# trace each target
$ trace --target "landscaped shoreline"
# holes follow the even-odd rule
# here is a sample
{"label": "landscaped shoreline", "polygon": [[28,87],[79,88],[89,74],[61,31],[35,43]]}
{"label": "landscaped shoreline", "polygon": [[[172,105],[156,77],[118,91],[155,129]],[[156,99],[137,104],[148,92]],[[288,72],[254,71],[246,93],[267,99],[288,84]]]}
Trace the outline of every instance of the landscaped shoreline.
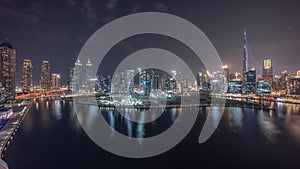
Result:
{"label": "landscaped shoreline", "polygon": [[94,101],[88,101],[90,100],[84,101],[86,100],[75,101],[75,103],[83,105],[88,105],[101,107],[116,108],[114,107],[123,108],[135,108],[139,109],[156,108],[181,108],[200,107],[209,107],[213,106],[232,107],[236,107],[251,108],[267,110],[274,110],[274,108],[255,103],[248,102],[235,100],[226,99],[226,101],[222,100],[214,100],[218,103],[225,103],[223,104],[210,104],[212,103],[187,104],[183,105],[179,104],[156,105],[151,106],[147,105],[124,105],[104,104],[100,104]]}

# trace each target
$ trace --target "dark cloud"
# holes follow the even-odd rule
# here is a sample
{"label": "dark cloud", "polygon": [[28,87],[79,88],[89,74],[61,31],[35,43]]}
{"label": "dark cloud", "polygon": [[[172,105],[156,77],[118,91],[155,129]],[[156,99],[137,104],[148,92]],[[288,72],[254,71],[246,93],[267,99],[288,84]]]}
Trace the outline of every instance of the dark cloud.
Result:
{"label": "dark cloud", "polygon": [[4,16],[2,17],[1,18],[7,22],[10,22],[15,25],[15,21],[18,21],[20,25],[27,25],[29,26],[38,25],[40,22],[39,16],[35,15],[36,14],[31,14],[25,11],[15,9],[11,8],[5,7],[0,6],[0,16]]}
{"label": "dark cloud", "polygon": [[64,0],[66,3],[72,6],[76,5],[78,3],[74,0]]}
{"label": "dark cloud", "polygon": [[106,10],[109,11],[113,10],[117,4],[118,2],[118,0],[109,0],[106,4]]}
{"label": "dark cloud", "polygon": [[97,15],[95,9],[95,5],[90,1],[92,0],[84,0],[82,4],[80,10],[83,15],[87,18],[87,20],[89,27],[94,28],[96,27],[96,23],[99,21],[99,17]]}
{"label": "dark cloud", "polygon": [[157,2],[153,4],[154,11],[155,10],[157,10],[163,12],[167,12],[168,10],[168,6],[163,3],[159,2]]}
{"label": "dark cloud", "polygon": [[140,6],[136,4],[136,6],[135,4],[132,8],[132,10],[134,13],[139,12],[140,8]]}

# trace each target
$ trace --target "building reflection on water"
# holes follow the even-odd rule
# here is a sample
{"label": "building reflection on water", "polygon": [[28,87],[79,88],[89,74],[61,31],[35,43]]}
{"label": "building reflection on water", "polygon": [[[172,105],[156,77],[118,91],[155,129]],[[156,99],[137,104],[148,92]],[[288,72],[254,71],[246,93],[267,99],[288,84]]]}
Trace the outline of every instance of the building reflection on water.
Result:
{"label": "building reflection on water", "polygon": [[125,122],[127,130],[127,135],[128,137],[132,137],[132,124],[130,120],[130,118],[128,114],[130,113],[126,112],[126,117],[125,115],[126,120],[125,118],[126,121]]}
{"label": "building reflection on water", "polygon": [[141,111],[140,122],[137,122],[137,127],[136,129],[137,137],[140,143],[142,143],[143,139],[145,135],[144,121],[145,111]]}
{"label": "building reflection on water", "polygon": [[262,132],[261,132],[262,134],[265,138],[265,142],[266,144],[271,143],[275,143],[277,142],[277,138],[281,136],[279,135],[283,132],[279,130],[274,123],[275,123],[272,113],[270,112],[268,117],[268,114],[261,110],[258,114],[258,118],[259,126]]}
{"label": "building reflection on water", "polygon": [[113,137],[115,132],[115,119],[113,113],[113,112],[110,108],[108,111],[109,123],[110,127],[111,125],[112,131],[111,129],[112,132],[111,137]]}
{"label": "building reflection on water", "polygon": [[[77,117],[76,111],[82,111],[89,114],[84,121],[90,128],[96,125],[95,117],[101,115],[111,127],[111,139],[115,139],[116,131],[128,136],[128,139],[134,138],[138,138],[138,143],[143,146],[143,139],[157,135],[163,132],[171,126],[178,118],[182,113],[186,113],[191,109],[178,108],[166,109],[158,118],[155,114],[159,113],[162,110],[144,110],[137,112],[133,109],[123,109],[124,114],[120,114],[117,110],[110,108],[99,108],[96,106],[83,106],[76,110],[73,106],[74,102],[57,100],[50,98],[41,98],[35,99],[34,103],[10,145],[5,153],[5,159],[12,167],[17,164],[26,168],[32,168],[29,164],[34,164],[41,168],[44,164],[53,163],[53,159],[62,159],[60,163],[67,161],[65,166],[71,164],[80,153],[84,156],[79,158],[85,163],[94,162],[89,159],[95,159],[95,163],[99,163],[99,158],[108,159],[112,157],[105,152],[91,141],[82,129]],[[221,154],[226,152],[227,160],[221,161],[225,164],[232,163],[231,159],[238,159],[237,164],[241,161],[246,164],[250,159],[263,160],[269,159],[268,164],[283,158],[287,159],[294,164],[300,163],[295,154],[300,152],[300,105],[278,103],[273,105],[278,110],[270,111],[249,108],[231,107],[226,107],[217,130],[205,144],[199,144],[198,139],[201,129],[209,112],[214,123],[218,117],[218,107],[202,107],[194,127],[184,140],[180,144],[184,146],[184,150],[175,147],[171,154],[167,153],[163,156],[172,159],[176,156],[181,157],[182,153],[190,159],[195,158],[197,162],[200,158],[209,161],[222,160],[225,156]],[[155,121],[143,123],[149,113],[154,113],[149,116]],[[212,155],[205,153],[206,149],[220,155],[218,156]],[[52,158],[48,159],[49,153]],[[107,161],[102,159],[101,163]],[[188,156],[188,154],[193,154],[193,156]],[[253,163],[258,161],[252,160]]]}
{"label": "building reflection on water", "polygon": [[55,99],[54,104],[51,105],[55,107],[51,109],[55,109],[54,114],[55,112],[54,116],[56,117],[56,120],[60,120],[62,117],[62,104],[60,102],[62,101],[58,100],[56,100]]}
{"label": "building reflection on water", "polygon": [[[244,132],[244,129],[251,127],[259,132],[267,143],[271,143],[279,140],[277,139],[287,132],[295,138],[300,144],[300,106],[291,104],[283,104],[279,102],[271,106],[278,108],[277,110],[269,111],[260,110],[249,108],[229,107],[225,108],[221,123],[221,125],[226,126],[227,130],[233,133],[237,133]],[[95,124],[95,117],[102,113],[111,127],[111,135],[112,139],[116,131],[120,132],[130,137],[140,138],[139,139],[142,143],[143,138],[159,134],[172,125],[180,115],[182,112],[182,108],[173,108],[165,110],[161,117],[156,116],[163,110],[158,109],[146,110],[126,109],[122,109],[125,113],[121,114],[116,110],[112,108],[99,108],[96,106],[84,106],[84,109],[76,111],[85,111],[90,114],[84,121],[90,128],[98,124]],[[64,114],[68,113],[68,118],[69,124],[75,128],[79,135],[81,130],[81,126],[77,119],[77,115],[73,108],[73,102],[57,100],[51,97],[49,98],[34,99],[34,106],[31,108],[40,113],[39,125],[43,128],[47,128],[52,120],[60,120],[64,118]],[[218,107],[207,107],[200,110],[206,117],[209,111],[211,113],[212,121],[215,125],[217,121],[219,111]],[[30,124],[32,119],[29,118],[24,125],[30,131]],[[150,115],[152,122],[146,122],[145,118]]]}

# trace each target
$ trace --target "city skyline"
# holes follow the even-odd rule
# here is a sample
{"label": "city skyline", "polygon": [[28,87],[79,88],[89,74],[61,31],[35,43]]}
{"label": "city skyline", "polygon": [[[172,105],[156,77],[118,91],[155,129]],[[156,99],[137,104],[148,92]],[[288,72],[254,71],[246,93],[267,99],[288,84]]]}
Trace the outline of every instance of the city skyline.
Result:
{"label": "city skyline", "polygon": [[[176,1],[173,3],[167,1],[157,2],[131,1],[129,4],[119,1],[96,2],[92,1],[79,2],[78,1],[61,1],[61,7],[58,8],[54,5],[47,2],[25,1],[19,1],[19,3],[10,3],[10,1],[4,1],[1,4],[0,20],[7,25],[0,28],[0,38],[8,37],[10,42],[17,50],[17,70],[24,59],[32,59],[33,65],[37,65],[44,60],[49,60],[50,63],[56,63],[53,68],[56,72],[60,72],[62,77],[62,84],[66,84],[67,80],[68,70],[64,67],[72,67],[82,46],[89,36],[106,23],[124,15],[138,12],[153,11],[164,12],[175,14],[188,20],[200,28],[209,38],[218,51],[223,63],[228,63],[231,68],[231,72],[240,72],[243,53],[243,30],[246,26],[250,50],[249,67],[256,67],[265,59],[273,59],[274,74],[286,69],[290,72],[298,70],[300,65],[294,62],[300,52],[298,48],[296,47],[300,45],[299,39],[300,35],[298,31],[300,23],[298,18],[293,16],[299,16],[299,3],[290,1],[281,4],[262,2],[257,3],[243,2],[238,2],[232,5],[223,2],[187,3]],[[108,53],[108,58],[112,58],[116,57],[121,59],[124,51],[128,51],[137,46],[141,48],[149,46],[153,46],[155,42],[148,42],[144,46],[135,45],[140,41],[138,38],[127,42],[118,44],[115,50]],[[38,85],[39,70],[33,69],[34,85]],[[21,76],[17,75],[16,83],[20,87]],[[58,15],[56,10],[61,11],[63,15]],[[179,5],[181,6],[180,10],[175,7]],[[22,8],[27,5],[30,8]],[[210,11],[218,11],[216,14]],[[127,8],[130,3],[131,8]],[[238,9],[243,9],[241,13]],[[32,41],[32,43],[27,43],[27,41]],[[22,25],[17,27],[13,25]],[[193,68],[198,65],[192,65]]]}
{"label": "city skyline", "polygon": [[[233,72],[229,62],[224,63],[222,67],[225,72],[226,70],[227,76],[228,74],[227,80],[233,78],[229,78],[230,73],[231,74],[242,73],[243,86],[245,86],[244,81],[246,79],[245,74],[250,70],[248,62],[248,44],[246,34],[246,27],[244,30],[244,42],[243,49],[244,51],[242,69],[235,72]],[[25,90],[29,91],[29,88],[35,86],[41,86],[41,78],[38,82],[34,83],[32,75],[33,66],[30,59],[24,59],[22,65],[20,66],[22,71],[21,76],[21,86],[15,86],[17,87],[21,87],[24,92],[24,65],[26,62],[30,62],[30,75],[29,82],[26,78],[25,80],[26,82],[29,87],[27,90],[25,86]],[[262,66],[255,67],[253,66],[250,68],[255,70],[261,73],[256,75],[264,77],[264,75],[266,68],[271,68],[271,72],[272,78],[273,80],[273,76],[275,76],[279,75],[283,72],[287,71],[287,69],[281,69],[283,70],[275,73],[273,73],[273,69],[274,69],[272,65],[273,63],[272,59],[268,58],[263,60],[263,62]],[[83,79],[86,82],[80,82],[84,85],[91,85],[89,84],[89,80],[94,78],[96,77],[92,77],[91,71],[90,68],[92,64],[89,58],[88,59],[85,65],[86,70],[85,71],[85,80]],[[59,83],[60,85],[68,87],[69,83],[70,73],[69,71],[68,74],[63,84]],[[77,60],[74,65],[76,66],[69,68],[68,69],[75,69],[75,71],[77,66],[78,68],[78,64],[80,64],[82,68],[82,63],[78,60]],[[8,43],[11,47],[12,49],[17,50],[8,42],[8,38],[5,38],[3,44]],[[288,71],[288,72],[293,74],[293,73],[299,76],[298,73],[300,69],[296,69],[295,71]],[[97,72],[96,76],[101,76],[105,74],[99,74],[99,72]],[[197,69],[196,77],[199,72],[201,70]],[[47,62],[49,63],[49,61],[43,60],[42,63]],[[39,77],[40,79],[41,77],[43,72],[39,72],[41,73]],[[53,86],[49,84],[49,89]],[[105,75],[113,75],[109,73]],[[198,68],[203,69],[201,68],[204,68],[199,66]],[[48,74],[51,74],[50,70]],[[17,77],[20,74],[16,74]],[[53,80],[51,78],[49,81]],[[176,71],[175,68],[174,71]],[[79,73],[82,74],[82,72]],[[60,73],[59,76],[61,76]],[[18,82],[15,83],[18,84]]]}
{"label": "city skyline", "polygon": [[79,168],[143,168],[147,169],[170,168],[298,168],[300,164],[299,158],[296,154],[300,152],[300,64],[299,60],[300,48],[300,4],[299,0],[273,1],[246,0],[232,1],[218,1],[142,0],[55,0],[49,1],[27,0],[0,0],[0,168],[12,169],[27,168]]}

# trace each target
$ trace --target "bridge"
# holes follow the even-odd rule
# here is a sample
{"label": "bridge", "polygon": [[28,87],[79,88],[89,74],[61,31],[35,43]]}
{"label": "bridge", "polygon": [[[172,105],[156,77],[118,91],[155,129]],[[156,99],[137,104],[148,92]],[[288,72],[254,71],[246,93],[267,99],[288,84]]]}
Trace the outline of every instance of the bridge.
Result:
{"label": "bridge", "polygon": [[56,95],[54,96],[60,95],[64,93],[64,90],[60,89],[61,90],[56,90],[40,91],[31,93],[19,95],[16,96],[16,99],[24,99],[37,97],[48,96],[52,96]]}

